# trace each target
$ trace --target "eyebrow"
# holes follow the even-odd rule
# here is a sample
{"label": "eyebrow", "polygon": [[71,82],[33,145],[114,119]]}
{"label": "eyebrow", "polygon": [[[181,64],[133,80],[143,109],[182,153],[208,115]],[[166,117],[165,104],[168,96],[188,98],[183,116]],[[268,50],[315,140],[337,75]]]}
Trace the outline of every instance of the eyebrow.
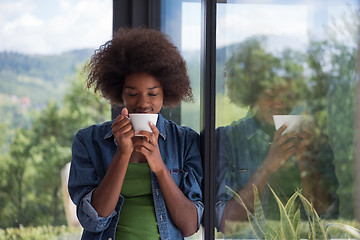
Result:
{"label": "eyebrow", "polygon": [[[160,86],[153,86],[155,87],[148,88],[148,90],[152,90],[158,88],[160,88]],[[134,90],[137,88],[130,86],[125,86],[125,88],[131,89],[135,89]]]}

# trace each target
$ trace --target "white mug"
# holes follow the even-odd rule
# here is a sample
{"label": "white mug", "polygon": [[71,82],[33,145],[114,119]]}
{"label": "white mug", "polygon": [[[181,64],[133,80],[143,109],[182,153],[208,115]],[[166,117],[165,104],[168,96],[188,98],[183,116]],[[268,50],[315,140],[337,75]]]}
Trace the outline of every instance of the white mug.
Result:
{"label": "white mug", "polygon": [[273,115],[273,118],[276,130],[278,129],[286,123],[287,125],[287,127],[282,134],[283,134],[294,131],[297,132],[300,130],[300,127],[303,120],[303,116],[301,115]]}
{"label": "white mug", "polygon": [[[137,131],[146,130],[144,131],[152,132],[151,127],[150,129],[149,123],[151,122],[155,125],[156,125],[158,114],[154,114],[138,113],[130,113],[129,115],[130,121],[134,130]],[[140,135],[135,135],[138,136],[142,136]]]}

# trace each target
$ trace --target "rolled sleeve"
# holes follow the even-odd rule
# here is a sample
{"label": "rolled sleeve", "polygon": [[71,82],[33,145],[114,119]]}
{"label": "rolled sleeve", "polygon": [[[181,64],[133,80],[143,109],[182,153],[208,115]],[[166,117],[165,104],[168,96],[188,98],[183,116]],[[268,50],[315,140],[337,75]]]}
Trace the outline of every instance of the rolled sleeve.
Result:
{"label": "rolled sleeve", "polygon": [[198,216],[198,230],[202,220],[203,215],[204,207],[202,200],[202,190],[201,185],[202,187],[203,173],[202,164],[200,152],[200,146],[199,142],[200,140],[199,136],[195,131],[190,134],[189,146],[185,154],[185,160],[184,169],[186,173],[183,184],[183,191],[185,195],[193,202],[196,208]]}
{"label": "rolled sleeve", "polygon": [[79,221],[83,228],[87,231],[96,233],[104,231],[109,225],[113,217],[117,214],[116,210],[107,217],[100,217],[91,204],[91,200],[93,192],[100,182],[102,178],[96,171],[97,167],[92,160],[92,155],[95,154],[91,152],[91,147],[87,146],[87,141],[85,141],[89,136],[88,132],[79,131],[75,136],[72,147],[72,160],[70,170],[68,188],[70,196],[77,208],[77,216]]}
{"label": "rolled sleeve", "polygon": [[91,196],[92,198],[93,191],[91,191],[91,192],[84,196],[84,197],[77,208],[77,212],[79,220],[81,224],[87,231],[94,232],[101,232],[108,228],[112,218],[113,217],[117,214],[115,210],[107,217],[100,217],[96,211],[91,204]]}
{"label": "rolled sleeve", "polygon": [[198,221],[197,229],[201,228],[200,227],[200,223],[201,225],[204,210],[204,206],[202,202],[200,201],[193,201],[193,202],[195,206],[197,211]]}

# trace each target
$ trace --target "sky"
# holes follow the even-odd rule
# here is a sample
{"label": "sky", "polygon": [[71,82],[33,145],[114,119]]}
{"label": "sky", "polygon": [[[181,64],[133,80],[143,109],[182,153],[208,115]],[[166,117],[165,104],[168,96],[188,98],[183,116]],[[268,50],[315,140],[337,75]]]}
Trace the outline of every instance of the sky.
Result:
{"label": "sky", "polygon": [[[111,38],[112,32],[112,0],[0,0],[0,51],[12,51],[29,54],[55,54],[75,49],[88,48],[97,48]],[[317,12],[302,3],[307,1],[292,0],[290,4],[279,5],[275,4],[276,0],[268,0],[268,4],[232,4],[233,1],[229,0],[227,4],[217,4],[217,46],[219,47],[238,42],[250,35],[265,34],[281,35],[283,39],[288,39],[287,43],[299,46],[306,42],[309,28],[320,34],[323,23],[327,23],[332,11],[336,10],[340,12],[347,4],[354,5],[359,0],[341,0],[335,1],[325,0],[319,1],[324,3],[330,10],[324,16],[321,4],[316,8],[322,10]],[[199,50],[201,41],[201,6],[200,1],[191,2],[185,1],[183,5],[182,32],[181,49],[186,50]],[[319,26],[311,25],[313,23],[319,23]],[[315,16],[310,20],[308,16]]]}
{"label": "sky", "polygon": [[[288,47],[298,49],[303,49],[308,42],[310,37],[326,38],[326,32],[327,28],[335,20],[340,29],[345,27],[340,27],[343,23],[342,18],[343,14],[350,14],[349,10],[359,6],[359,0],[266,0],[258,1],[228,0],[226,4],[217,3],[217,18],[216,25],[217,47],[222,47],[243,41],[249,36],[264,35],[277,37],[273,46],[282,47]],[[200,49],[201,14],[201,5],[199,1],[197,2],[184,2],[182,22],[183,30],[182,49],[193,50]],[[337,35],[340,37],[341,33]]]}
{"label": "sky", "polygon": [[0,51],[11,51],[28,54],[57,54],[71,50],[85,48],[97,48],[111,38],[112,32],[112,0],[0,0]]}

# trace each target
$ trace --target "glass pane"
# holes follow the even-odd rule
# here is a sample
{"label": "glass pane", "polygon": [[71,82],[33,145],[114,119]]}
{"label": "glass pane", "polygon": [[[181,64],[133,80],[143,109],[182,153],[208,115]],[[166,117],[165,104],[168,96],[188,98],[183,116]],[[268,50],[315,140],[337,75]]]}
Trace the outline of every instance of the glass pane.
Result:
{"label": "glass pane", "polygon": [[0,117],[0,239],[80,239],[81,229],[76,217],[75,207],[67,193],[67,165],[71,160],[71,144],[76,131],[89,125],[109,120],[111,116],[109,103],[99,96],[85,90],[84,76],[80,75],[81,68],[99,46],[111,38],[112,32],[112,0],[80,1],[44,1],[32,0],[22,1],[2,0],[0,4]]}
{"label": "glass pane", "polygon": [[189,78],[190,76],[191,85],[193,92],[193,102],[183,102],[179,109],[180,115],[180,124],[191,127],[198,132],[200,131],[200,55],[201,33],[200,29],[201,23],[201,4],[200,0],[187,1],[179,0],[172,1],[162,1],[161,12],[162,12],[161,31],[169,35],[180,51],[187,63]]}
{"label": "glass pane", "polygon": [[[186,62],[193,92],[193,102],[183,102],[179,108],[174,110],[169,110],[175,115],[179,114],[179,124],[190,127],[199,133],[200,131],[200,65],[201,23],[201,4],[200,0],[174,0],[168,1],[161,1],[161,31],[169,35],[172,40],[180,51]],[[192,236],[185,239],[203,239],[202,236],[203,231],[202,228]],[[169,115],[171,121],[173,116]]]}
{"label": "glass pane", "polygon": [[[217,230],[216,234],[217,238],[236,239],[263,238],[271,235],[281,239],[307,238],[315,225],[309,225],[309,219],[319,218],[322,231],[316,234],[317,238],[326,232],[333,238],[345,238],[350,236],[345,229],[333,227],[327,223],[340,223],[359,227],[355,217],[356,201],[354,191],[356,187],[355,176],[355,117],[357,73],[357,53],[359,17],[358,1],[222,1],[217,4],[216,102],[217,166]],[[279,228],[285,224],[286,228]]]}

